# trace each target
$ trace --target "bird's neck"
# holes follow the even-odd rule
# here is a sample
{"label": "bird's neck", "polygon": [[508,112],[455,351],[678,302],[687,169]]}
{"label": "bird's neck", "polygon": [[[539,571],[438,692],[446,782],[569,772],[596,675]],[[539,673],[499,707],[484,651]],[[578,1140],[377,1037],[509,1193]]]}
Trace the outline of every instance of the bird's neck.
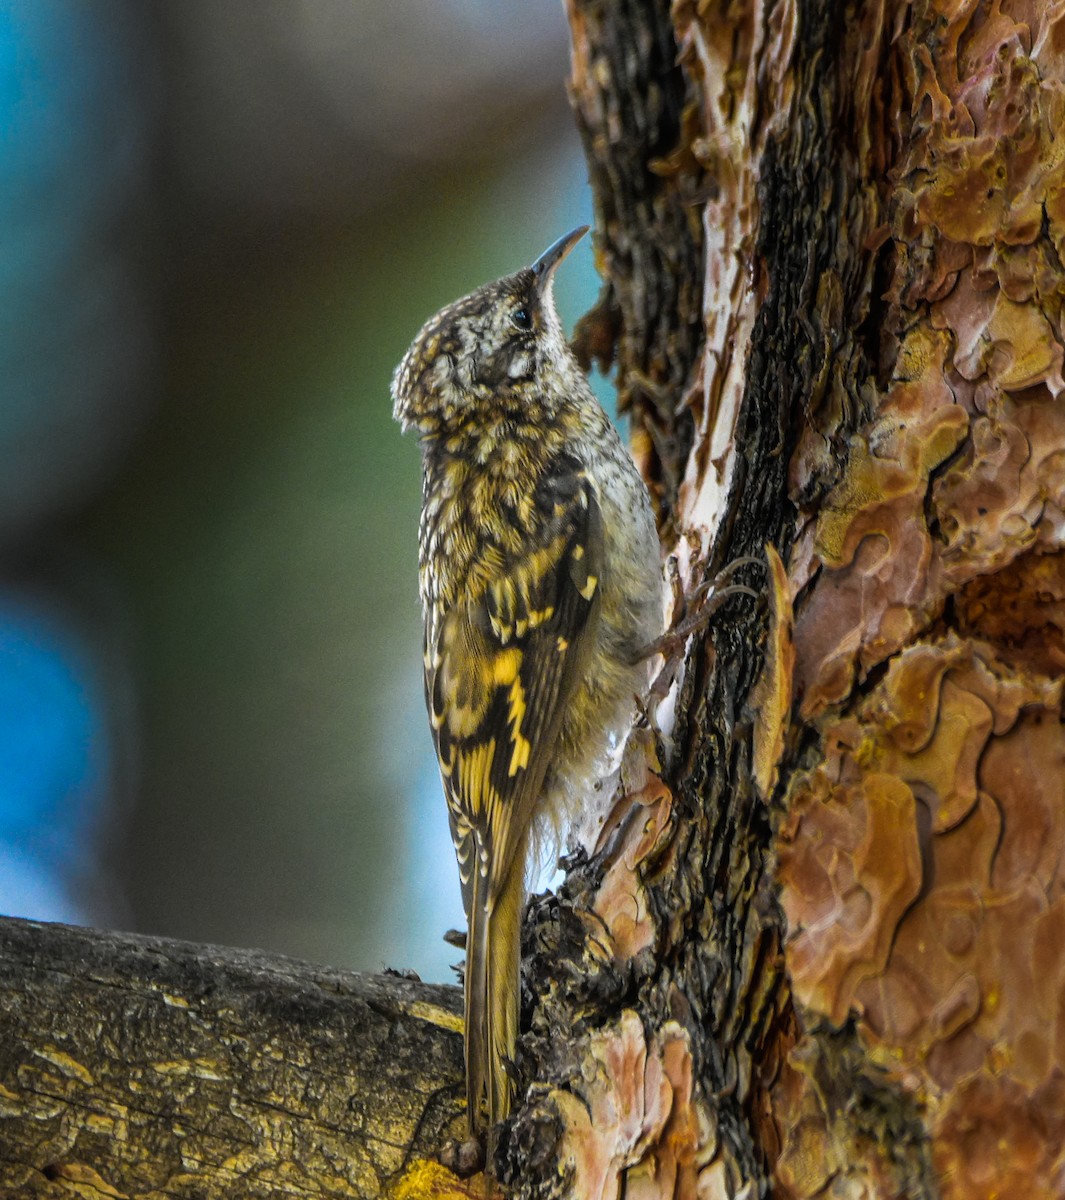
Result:
{"label": "bird's neck", "polygon": [[547,418],[542,413],[532,414],[516,407],[512,409],[501,408],[491,413],[474,413],[434,435],[421,440],[426,474],[434,479],[442,474],[463,476],[466,471],[493,476],[503,482],[534,478],[540,469],[565,443],[566,420],[558,416]]}

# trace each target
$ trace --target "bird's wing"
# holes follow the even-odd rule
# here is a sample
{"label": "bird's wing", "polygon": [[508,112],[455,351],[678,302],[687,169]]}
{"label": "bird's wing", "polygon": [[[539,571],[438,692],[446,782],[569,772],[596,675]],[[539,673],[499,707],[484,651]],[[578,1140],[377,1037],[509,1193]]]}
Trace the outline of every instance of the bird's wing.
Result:
{"label": "bird's wing", "polygon": [[526,834],[558,736],[563,711],[580,673],[597,620],[603,549],[602,520],[596,496],[581,470],[573,468],[545,476],[537,490],[537,501],[546,516],[539,533],[517,556],[488,551],[471,572],[471,585],[436,625],[438,632],[426,650],[426,699],[447,797],[467,913],[474,895],[473,876],[478,869],[487,875],[476,890],[482,904],[490,910]]}

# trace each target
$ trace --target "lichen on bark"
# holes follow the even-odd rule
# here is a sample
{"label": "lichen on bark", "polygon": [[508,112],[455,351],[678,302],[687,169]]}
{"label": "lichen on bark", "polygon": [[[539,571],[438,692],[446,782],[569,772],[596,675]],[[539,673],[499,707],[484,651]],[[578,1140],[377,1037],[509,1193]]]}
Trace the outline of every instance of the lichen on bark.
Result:
{"label": "lichen on bark", "polygon": [[466,1129],[462,1097],[461,999],[457,989],[391,977],[360,976],[259,953],[6,919],[0,921],[0,1196],[21,1200],[70,1200],[71,1196],[142,1200],[280,1200],[287,1197],[370,1200],[390,1194],[393,1184]]}

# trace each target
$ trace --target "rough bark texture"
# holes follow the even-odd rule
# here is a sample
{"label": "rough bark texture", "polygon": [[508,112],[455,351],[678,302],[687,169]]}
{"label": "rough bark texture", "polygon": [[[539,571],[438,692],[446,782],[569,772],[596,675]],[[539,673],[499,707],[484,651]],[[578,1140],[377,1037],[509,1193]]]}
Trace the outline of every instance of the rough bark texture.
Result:
{"label": "rough bark texture", "polygon": [[48,1200],[126,1198],[138,1200],[382,1196],[396,1178],[431,1179],[439,1169],[423,1160],[465,1130],[459,990],[387,976],[367,978],[261,954],[4,919],[0,924],[0,1197]]}
{"label": "rough bark texture", "polygon": [[[533,916],[526,1068],[532,1087],[501,1142],[501,1176],[521,1196],[1059,1196],[1065,1184],[1065,976],[1062,971],[1065,750],[1061,708],[1065,418],[1061,410],[1065,223],[1065,5],[1024,0],[677,0],[673,5],[571,0],[575,105],[588,150],[606,292],[581,341],[603,356],[613,347],[679,585],[689,593],[706,576],[768,544],[768,576],[744,566],[737,577],[765,588],[768,606],[735,596],[662,677],[663,699],[629,751],[621,799],[596,851]],[[674,277],[699,258],[701,293]]]}
{"label": "rough bark texture", "polygon": [[[776,1176],[796,1195],[821,1195],[840,1179],[878,1194],[906,1194],[897,1149],[902,1145],[910,1177],[921,1158],[944,1196],[1061,1195],[1065,1180],[1065,981],[1060,960],[1065,921],[1065,741],[1061,710],[1065,444],[1062,367],[1065,225],[1065,4],[1037,2],[947,3],[883,3],[861,46],[881,62],[866,137],[882,198],[871,363],[856,417],[825,411],[815,433],[837,446],[835,480],[816,465],[822,453],[807,436],[792,461],[793,486],[808,496],[791,566],[799,713],[816,740],[789,780],[778,877],[788,932],[786,967],[806,1030],[773,1097],[777,1123],[789,1133]],[[850,1115],[803,1082],[827,1063],[839,1028],[861,1056],[858,1084],[875,1078],[909,1120],[889,1153],[863,1144]]]}

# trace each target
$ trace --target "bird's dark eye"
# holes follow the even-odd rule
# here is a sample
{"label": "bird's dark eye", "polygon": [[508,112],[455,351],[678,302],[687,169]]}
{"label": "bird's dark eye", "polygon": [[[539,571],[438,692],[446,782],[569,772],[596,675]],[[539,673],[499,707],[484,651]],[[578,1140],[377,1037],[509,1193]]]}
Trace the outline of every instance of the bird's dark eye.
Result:
{"label": "bird's dark eye", "polygon": [[528,331],[532,329],[533,322],[531,314],[528,309],[523,307],[514,311],[511,318],[514,326],[523,331]]}

